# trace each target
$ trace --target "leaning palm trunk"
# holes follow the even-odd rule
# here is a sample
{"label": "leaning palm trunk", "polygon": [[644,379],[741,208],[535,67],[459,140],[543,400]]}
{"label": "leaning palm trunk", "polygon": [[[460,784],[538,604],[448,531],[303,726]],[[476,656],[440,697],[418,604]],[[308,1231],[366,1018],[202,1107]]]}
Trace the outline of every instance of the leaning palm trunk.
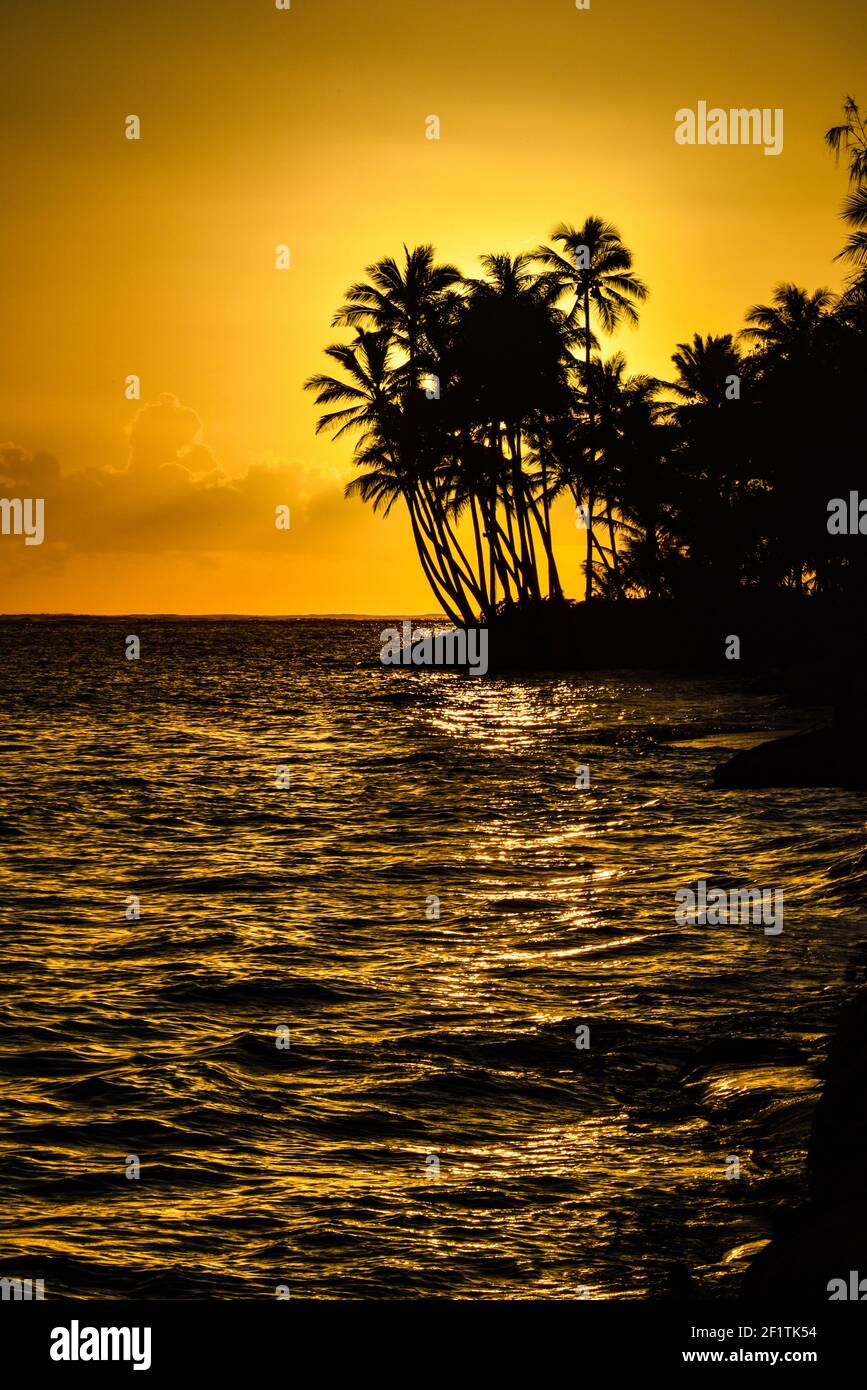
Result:
{"label": "leaning palm trunk", "polygon": [[554,554],[549,521],[548,517],[540,515],[536,501],[530,495],[529,504],[531,513],[536,522],[543,548],[546,556],[548,576],[548,595],[552,598],[562,598],[562,591]]}
{"label": "leaning palm trunk", "polygon": [[521,449],[521,425],[514,425],[509,442],[511,457],[513,490],[519,533],[521,552],[521,562],[527,596],[532,599],[540,599],[540,588],[527,500],[527,490],[523,469]]}
{"label": "leaning palm trunk", "polygon": [[431,512],[430,499],[425,497],[425,505],[418,508],[420,526],[437,553],[442,582],[446,585],[465,621],[470,624],[474,623],[476,616],[470,599],[474,599],[479,605],[481,596],[473,577],[466,574],[452,553],[446,536]]}
{"label": "leaning palm trunk", "polygon": [[513,437],[506,431],[506,443],[508,447],[508,458],[505,453],[503,435],[498,424],[496,428],[497,447],[502,461],[500,493],[508,532],[508,546],[514,561],[515,570],[514,577],[517,602],[524,602],[531,594],[528,578],[530,567],[524,513],[520,470],[517,461],[517,452]]}
{"label": "leaning palm trunk", "polygon": [[419,485],[419,494],[424,503],[425,511],[432,534],[436,537],[436,543],[445,558],[452,573],[454,581],[461,587],[466,587],[474,597],[480,598],[480,589],[471,565],[450,526],[446,511],[435,485],[426,482]]}
{"label": "leaning palm trunk", "polygon": [[[495,502],[493,514],[493,528],[496,569],[504,590],[504,601],[507,605],[517,601],[520,595],[520,564],[512,541],[497,516]],[[511,530],[510,518],[504,505],[507,524]],[[514,597],[512,590],[514,586]]]}
{"label": "leaning palm trunk", "polygon": [[585,569],[585,601],[589,601],[592,597],[593,585],[593,554],[594,540],[593,531],[594,513],[596,498],[591,490],[587,495],[587,514],[586,521],[587,527]]}
{"label": "leaning palm trunk", "polygon": [[513,575],[516,593],[516,601],[520,601],[525,596],[520,559],[516,548],[512,512],[509,495],[505,487],[501,487],[501,500],[506,523],[506,532],[500,527],[499,529],[503,544],[511,556],[514,564],[514,571]]}
{"label": "leaning palm trunk", "polygon": [[491,612],[496,610],[497,576],[496,497],[496,488],[492,488],[491,493],[486,500],[485,527],[489,550],[489,587],[491,599]]}
{"label": "leaning palm trunk", "polygon": [[413,534],[422,569],[437,602],[450,620],[457,626],[461,621],[461,615],[453,593],[449,590],[445,580],[437,571],[429,552],[417,519],[415,504],[408,501],[409,511]]}
{"label": "leaning palm trunk", "polygon": [[614,576],[616,593],[621,596],[622,584],[615,526],[611,498],[606,496],[606,517],[609,539],[609,543],[612,559],[611,567]]}
{"label": "leaning palm trunk", "polygon": [[540,521],[534,505],[534,511],[542,536],[548,564],[548,591],[550,597],[558,599],[562,598],[562,589],[553,552],[553,546],[550,515],[550,500],[548,492],[546,454],[544,447],[540,447],[540,460],[541,468],[543,520]]}
{"label": "leaning palm trunk", "polygon": [[480,522],[477,507],[481,510],[481,502],[477,499],[475,494],[470,494],[470,505],[480,585],[483,601],[482,610],[483,616],[487,617],[491,611],[492,605],[490,599],[488,586],[486,580],[485,563]]}
{"label": "leaning palm trunk", "polygon": [[452,527],[445,509],[435,491],[434,498],[442,532],[450,554],[454,554],[454,565],[474,598],[482,607],[484,598],[484,577],[483,573],[476,577],[470,561],[466,555]]}

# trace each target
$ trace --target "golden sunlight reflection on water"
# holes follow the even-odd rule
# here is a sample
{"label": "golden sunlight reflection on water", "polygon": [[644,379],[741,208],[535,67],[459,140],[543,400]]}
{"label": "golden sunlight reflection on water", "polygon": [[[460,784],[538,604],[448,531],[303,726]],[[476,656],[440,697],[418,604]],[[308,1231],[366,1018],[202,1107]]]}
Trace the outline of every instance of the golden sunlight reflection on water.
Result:
{"label": "golden sunlight reflection on water", "polygon": [[[829,792],[806,799],[714,793],[709,784],[721,737],[737,740],[792,717],[772,700],[728,683],[604,675],[481,681],[434,673],[385,672],[373,661],[378,628],[310,624],[155,624],[146,634],[147,680],[117,675],[113,627],[45,628],[20,634],[7,712],[14,752],[0,790],[2,847],[0,1064],[8,1100],[0,1147],[11,1212],[1,1224],[9,1259],[39,1260],[50,1289],[103,1296],[256,1296],[285,1280],[299,1297],[569,1297],[582,1284],[604,1299],[662,1290],[672,1263],[686,1262],[712,1291],[732,1293],[744,1260],[725,1255],[763,1238],[773,1201],[764,1181],[797,1197],[824,1038],[859,924],[851,878],[863,847],[863,817],[853,799]],[[775,939],[748,925],[685,930],[674,923],[674,891],[698,879],[785,887],[786,929]],[[41,672],[71,645],[63,681],[45,682]],[[745,1182],[725,1181],[726,1154],[741,1154]],[[143,1179],[127,1181],[122,1163],[139,1154]],[[124,917],[128,894],[140,896],[140,919]],[[589,787],[575,787],[578,764],[590,768]],[[289,1028],[291,1047],[276,1049],[277,1028]],[[275,786],[276,767],[289,767],[289,787]]]}

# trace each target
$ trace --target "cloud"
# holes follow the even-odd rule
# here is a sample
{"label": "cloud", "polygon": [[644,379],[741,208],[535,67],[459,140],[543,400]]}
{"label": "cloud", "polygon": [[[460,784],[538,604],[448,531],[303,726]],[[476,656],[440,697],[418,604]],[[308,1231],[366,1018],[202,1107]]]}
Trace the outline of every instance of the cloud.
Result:
{"label": "cloud", "polygon": [[[126,429],[129,442],[128,472],[137,473],[150,472],[183,454],[205,449],[201,442],[202,424],[195,411],[182,405],[177,398],[169,393],[162,393],[156,403],[141,406]],[[207,457],[213,467],[213,451],[206,450]]]}
{"label": "cloud", "polygon": [[55,568],[64,555],[117,552],[127,554],[250,552],[259,554],[286,550],[288,533],[275,527],[275,508],[288,504],[291,514],[294,548],[311,544],[310,527],[340,524],[344,475],[338,467],[328,472],[311,464],[266,453],[242,472],[230,476],[218,463],[213,449],[203,441],[203,425],[196,412],[167,392],[152,403],[141,405],[126,430],[128,450],[125,466],[91,467],[65,474],[55,458],[44,452],[30,454],[14,444],[0,445],[0,496],[45,499],[45,543],[40,547],[24,547],[21,537],[0,536],[0,569],[34,564]]}

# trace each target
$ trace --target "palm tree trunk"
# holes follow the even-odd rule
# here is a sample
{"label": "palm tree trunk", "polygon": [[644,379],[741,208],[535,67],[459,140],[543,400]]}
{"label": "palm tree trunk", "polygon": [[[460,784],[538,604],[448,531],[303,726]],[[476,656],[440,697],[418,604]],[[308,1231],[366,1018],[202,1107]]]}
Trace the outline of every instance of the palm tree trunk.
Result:
{"label": "palm tree trunk", "polygon": [[587,493],[587,526],[585,572],[585,601],[589,601],[592,597],[593,583],[593,523],[595,503],[595,498],[592,492]]}
{"label": "palm tree trunk", "polygon": [[[434,545],[440,558],[440,567],[445,574],[446,566],[451,574],[452,588],[463,599],[462,607],[469,607],[466,592],[482,607],[481,591],[463,552],[452,533],[443,509],[431,495],[426,487],[422,486],[419,495],[425,505],[419,508],[419,515],[424,530]],[[466,565],[466,569],[461,566],[459,558],[452,551],[453,543]]]}
{"label": "palm tree trunk", "polygon": [[417,550],[424,574],[437,601],[446,615],[456,626],[460,625],[462,619],[454,602],[454,596],[446,594],[435,573],[433,563],[428,554],[427,548],[417,522],[415,512],[415,506],[408,503],[411,523]]}
{"label": "palm tree trunk", "polygon": [[521,429],[519,424],[513,427],[510,445],[512,456],[513,486],[519,523],[522,565],[525,570],[527,589],[530,598],[541,598],[536,559],[528,508],[527,491],[522,462],[521,439]]}
{"label": "palm tree trunk", "polygon": [[534,505],[534,511],[542,536],[548,564],[548,589],[549,597],[556,599],[562,599],[562,590],[553,551],[550,516],[550,500],[548,494],[546,452],[545,448],[540,444],[539,452],[542,476],[542,496],[543,522],[539,521],[538,513]]}
{"label": "palm tree trunk", "polygon": [[619,559],[611,499],[609,494],[606,498],[606,516],[612,560],[611,566],[614,576],[617,595],[621,597],[622,587]]}
{"label": "palm tree trunk", "polygon": [[590,428],[589,432],[588,487],[588,535],[585,580],[585,601],[590,601],[593,593],[593,577],[592,554],[593,546],[592,531],[595,500],[592,489],[594,485],[592,480],[595,466],[595,441],[596,425],[591,378],[591,349],[589,280],[585,280],[583,309],[584,309],[586,385]]}
{"label": "palm tree trunk", "polygon": [[484,557],[480,524],[477,512],[477,500],[475,494],[470,494],[470,506],[473,526],[480,585],[483,599],[483,616],[487,618],[490,608],[490,602],[488,588],[486,581]]}

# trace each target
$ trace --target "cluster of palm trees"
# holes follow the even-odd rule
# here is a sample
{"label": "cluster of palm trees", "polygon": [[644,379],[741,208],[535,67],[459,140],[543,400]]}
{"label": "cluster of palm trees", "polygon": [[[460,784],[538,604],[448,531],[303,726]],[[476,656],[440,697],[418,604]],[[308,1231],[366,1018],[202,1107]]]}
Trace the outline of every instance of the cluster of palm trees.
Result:
{"label": "cluster of palm trees", "polygon": [[825,136],[831,149],[849,160],[850,193],[842,212],[851,230],[841,255],[854,269],[841,295],[781,283],[769,303],[750,308],[741,333],[700,336],[677,346],[669,382],[629,373],[622,353],[604,356],[600,341],[624,323],[635,325],[648,292],[616,227],[596,215],[577,226],[562,224],[532,254],[485,254],[480,278],[465,278],[455,266],[437,264],[432,246],[420,246],[367,267],[366,279],[351,286],[333,322],[354,336],[326,350],[340,374],[317,374],[306,383],[323,409],[317,429],[354,437],[356,476],[346,490],[387,513],[397,504],[405,506],[423,570],[436,601],[453,622],[471,624],[510,609],[567,601],[552,537],[552,506],[565,497],[584,531],[584,553],[576,588],[585,598],[676,597],[745,588],[835,594],[865,581],[860,549],[827,535],[827,501],[867,481],[851,440],[861,438],[861,392],[867,379],[867,132],[857,103],[847,98],[842,122]]}

